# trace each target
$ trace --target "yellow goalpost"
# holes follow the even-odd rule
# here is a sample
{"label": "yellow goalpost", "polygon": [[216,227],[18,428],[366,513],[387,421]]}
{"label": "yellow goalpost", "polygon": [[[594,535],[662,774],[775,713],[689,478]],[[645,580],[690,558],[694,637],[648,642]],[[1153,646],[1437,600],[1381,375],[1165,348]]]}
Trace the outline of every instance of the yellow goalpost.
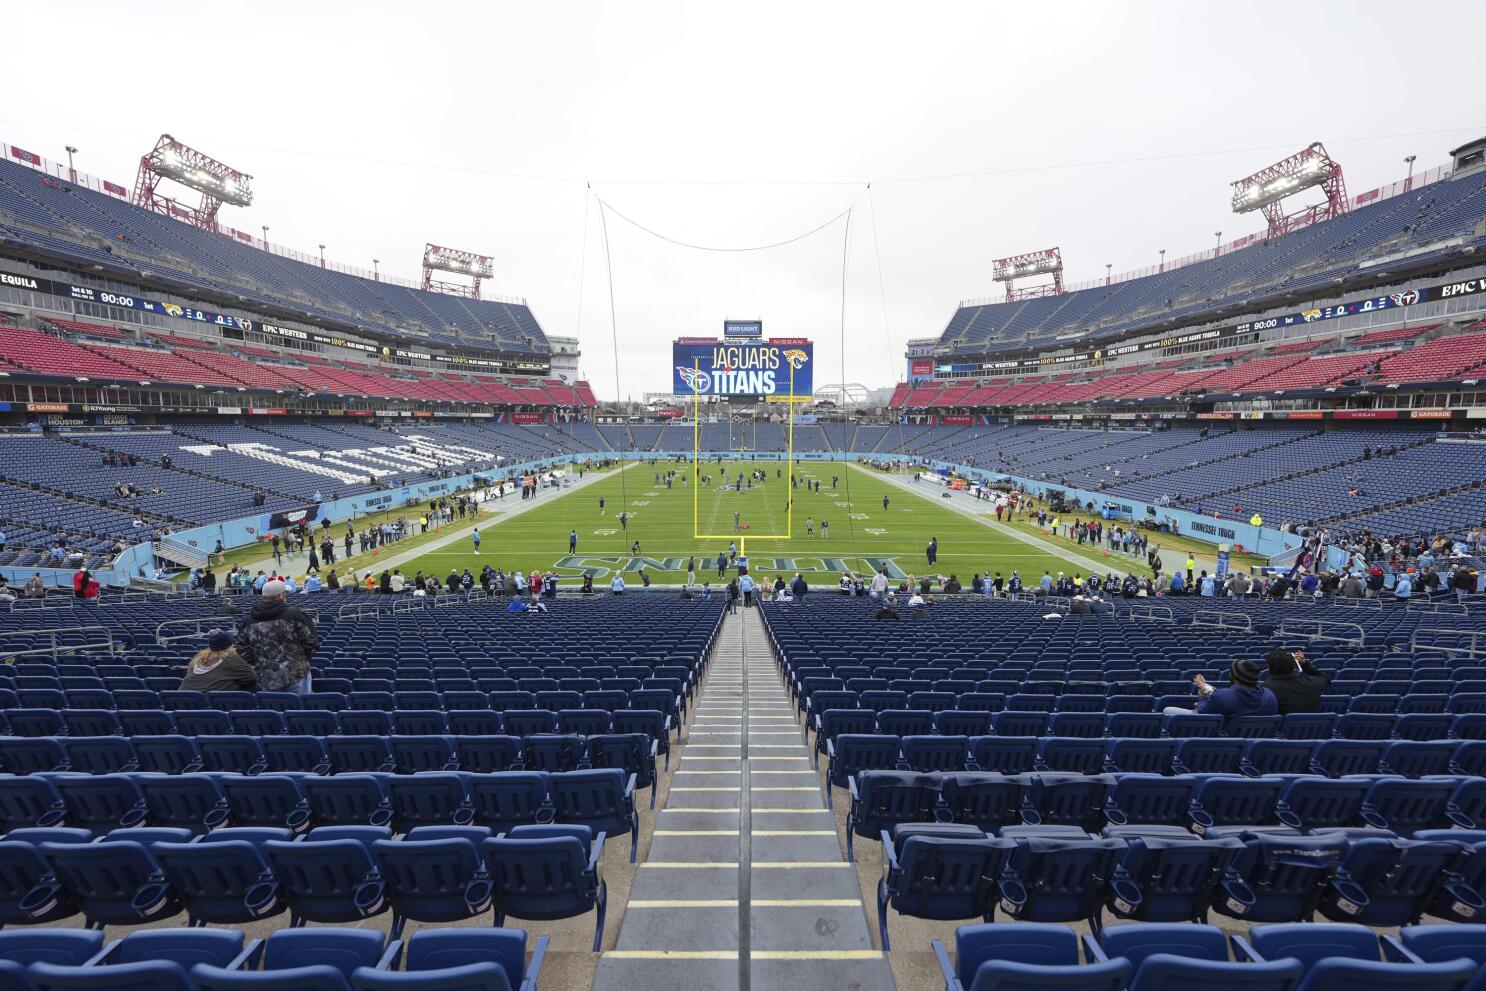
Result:
{"label": "yellow goalpost", "polygon": [[[792,533],[792,517],[794,500],[792,487],[786,484],[786,525],[784,533],[764,534],[715,534],[702,532],[699,505],[701,485],[700,473],[701,392],[694,386],[698,378],[693,377],[693,477],[692,481],[693,501],[693,540],[714,539],[739,540],[739,555],[746,558],[747,540],[789,540]],[[801,400],[795,396],[794,367],[791,363],[789,393],[785,400],[787,415],[787,447],[785,464],[793,475],[793,448],[794,406]],[[700,361],[694,358],[694,367],[700,374]],[[731,422],[728,433],[731,439]]]}

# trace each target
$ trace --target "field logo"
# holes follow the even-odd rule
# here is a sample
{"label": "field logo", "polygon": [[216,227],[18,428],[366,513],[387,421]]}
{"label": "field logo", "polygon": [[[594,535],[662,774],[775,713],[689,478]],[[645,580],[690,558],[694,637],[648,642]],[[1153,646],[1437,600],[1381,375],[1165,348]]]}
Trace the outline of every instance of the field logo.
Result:
{"label": "field logo", "polygon": [[702,394],[709,392],[711,383],[709,374],[694,367],[677,366],[678,373],[685,384],[693,393]]}

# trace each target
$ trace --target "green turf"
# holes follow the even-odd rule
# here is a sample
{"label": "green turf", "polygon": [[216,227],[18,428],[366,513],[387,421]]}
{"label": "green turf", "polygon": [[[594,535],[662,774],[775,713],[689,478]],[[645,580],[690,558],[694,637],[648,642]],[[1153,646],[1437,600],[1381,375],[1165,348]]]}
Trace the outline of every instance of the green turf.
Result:
{"label": "green turf", "polygon": [[[697,557],[697,580],[716,580],[715,556],[735,540],[747,552],[754,576],[801,571],[812,584],[835,584],[843,570],[864,571],[877,564],[887,564],[891,577],[956,574],[968,591],[973,573],[1018,570],[1028,585],[1047,570],[1087,571],[936,504],[940,489],[925,484],[922,495],[902,491],[873,470],[841,463],[807,462],[794,465],[801,485],[791,490],[787,468],[779,462],[704,464],[700,471],[713,476],[712,484],[695,488],[691,464],[636,464],[569,493],[513,517],[496,516],[482,522],[482,554],[476,557],[467,535],[400,567],[406,576],[418,570],[442,576],[465,567],[476,573],[486,563],[527,572],[536,569],[579,578],[586,570],[604,582],[619,568],[634,582],[642,567],[660,584],[684,582],[688,557]],[[733,480],[743,471],[745,491],[720,491],[718,473],[725,470]],[[683,475],[670,489],[654,483],[655,474],[671,468]],[[924,551],[931,537],[939,538],[938,566],[930,570]],[[786,533],[787,498],[796,498],[788,538],[776,540],[760,537]],[[767,471],[767,481],[748,490],[747,477],[754,466]],[[569,531],[578,531],[577,554],[567,554]],[[821,479],[821,492],[807,492],[806,479]],[[619,514],[628,506],[628,530],[620,526]],[[696,518],[704,537],[694,537],[694,488]],[[733,534],[734,511],[745,528]],[[807,519],[814,523],[815,537],[807,537]],[[836,489],[830,487],[832,474],[841,477]],[[597,507],[600,496],[607,502],[602,515]],[[629,553],[637,539],[642,553]],[[502,509],[520,506],[508,498]],[[830,523],[822,538],[822,522]]]}

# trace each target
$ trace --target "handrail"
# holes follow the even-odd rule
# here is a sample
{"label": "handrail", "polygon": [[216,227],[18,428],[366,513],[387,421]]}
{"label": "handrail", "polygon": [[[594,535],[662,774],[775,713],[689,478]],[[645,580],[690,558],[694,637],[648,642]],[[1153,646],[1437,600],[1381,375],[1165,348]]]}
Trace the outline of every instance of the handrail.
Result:
{"label": "handrail", "polygon": [[1468,616],[1472,613],[1467,603],[1460,602],[1420,599],[1410,599],[1404,608],[1407,611]]}
{"label": "handrail", "polygon": [[336,620],[353,620],[380,615],[381,610],[377,602],[347,603],[339,607],[336,613]]}
{"label": "handrail", "polygon": [[[1376,598],[1355,598],[1345,597],[1332,599],[1329,604],[1344,608],[1371,608],[1381,610],[1383,606],[1383,600]],[[1327,600],[1321,599],[1316,602],[1325,604]]]}
{"label": "handrail", "polygon": [[409,596],[409,597],[394,599],[390,610],[392,614],[415,612],[426,608],[426,597]]}
{"label": "handrail", "polygon": [[[1470,658],[1486,657],[1486,631],[1462,630],[1439,628],[1415,629],[1410,640],[1410,648],[1415,651],[1424,650],[1437,651],[1454,655],[1461,655]],[[1421,642],[1421,638],[1428,636],[1458,637],[1466,642],[1464,646],[1453,647]]]}
{"label": "handrail", "polygon": [[[1314,640],[1345,643],[1364,647],[1366,638],[1365,630],[1360,625],[1336,621],[1290,617],[1284,620],[1276,631],[1280,637],[1291,636]],[[1345,636],[1343,631],[1356,630],[1355,636]]]}
{"label": "handrail", "polygon": [[1248,632],[1252,632],[1253,626],[1252,618],[1249,614],[1220,610],[1199,610],[1193,613],[1190,625],[1195,627],[1242,630]]}
{"label": "handrail", "polygon": [[1124,615],[1130,619],[1141,619],[1155,621],[1163,621],[1169,623],[1175,623],[1174,612],[1169,607],[1148,603],[1138,603],[1130,606]]}
{"label": "handrail", "polygon": [[[59,655],[106,647],[109,657],[116,656],[116,647],[112,631],[107,627],[98,624],[50,629],[6,631],[0,634],[0,644],[8,640],[44,638],[50,640],[50,647],[27,649],[10,653],[0,646],[0,654],[10,659],[34,656],[50,656],[55,664]],[[89,633],[96,630],[102,634],[102,639],[78,644],[61,645],[61,635],[71,633]]]}
{"label": "handrail", "polygon": [[[224,616],[205,616],[164,621],[157,625],[155,632],[155,642],[160,645],[198,638],[214,628],[223,628]],[[166,634],[167,628],[173,630],[177,628],[188,629],[190,632]],[[235,632],[235,626],[229,623],[226,628],[231,632]]]}

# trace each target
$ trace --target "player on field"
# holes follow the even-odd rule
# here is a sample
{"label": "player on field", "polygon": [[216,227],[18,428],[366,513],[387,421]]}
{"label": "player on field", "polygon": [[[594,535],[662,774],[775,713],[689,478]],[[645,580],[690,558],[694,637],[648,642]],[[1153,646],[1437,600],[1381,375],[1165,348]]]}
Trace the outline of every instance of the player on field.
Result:
{"label": "player on field", "polygon": [[807,529],[807,536],[814,536],[814,529],[813,518],[807,517],[806,525]]}
{"label": "player on field", "polygon": [[741,513],[735,510],[734,517],[734,525],[735,533],[741,531]]}
{"label": "player on field", "polygon": [[472,539],[474,547],[474,552],[477,556],[480,553],[481,536],[477,527],[472,531]]}
{"label": "player on field", "polygon": [[578,537],[575,529],[570,531],[569,538],[569,555],[574,554],[576,551]]}
{"label": "player on field", "polygon": [[605,515],[605,501],[604,497],[600,496],[598,500],[598,506],[600,515]]}

